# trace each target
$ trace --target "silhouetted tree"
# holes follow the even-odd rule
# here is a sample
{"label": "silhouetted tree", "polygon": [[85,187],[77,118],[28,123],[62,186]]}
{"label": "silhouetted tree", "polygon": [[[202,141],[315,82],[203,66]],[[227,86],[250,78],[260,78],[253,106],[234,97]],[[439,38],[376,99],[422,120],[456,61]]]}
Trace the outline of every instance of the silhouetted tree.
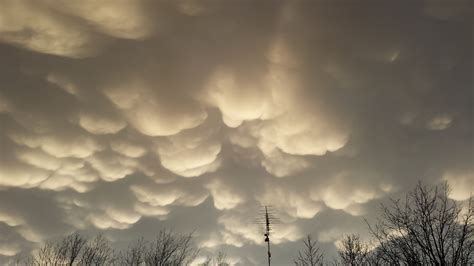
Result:
{"label": "silhouetted tree", "polygon": [[43,245],[38,251],[36,255],[33,258],[33,263],[39,265],[58,265],[62,264],[62,261],[56,245],[54,245],[52,241],[48,241],[43,244]]}
{"label": "silhouetted tree", "polygon": [[[147,242],[142,238],[137,241],[126,249],[122,251],[116,256],[114,251],[107,239],[101,235],[99,235],[89,241],[77,233],[70,235],[57,242],[48,241],[43,244],[38,251],[31,256],[19,256],[15,259],[19,265],[45,265],[49,266],[64,265],[92,265],[96,266],[105,265],[131,265],[168,266],[187,265],[193,261],[200,250],[195,248],[192,242],[192,234],[182,235],[175,234],[170,231],[160,231],[156,238],[152,242]],[[215,261],[217,266],[223,266],[227,265],[227,256],[223,253],[219,253]]]}
{"label": "silhouetted tree", "polygon": [[192,233],[187,235],[176,235],[169,231],[161,231],[150,245],[148,249],[146,250],[144,260],[147,265],[157,265],[161,266],[168,265],[187,265],[194,260],[199,252],[200,251],[192,246]]}
{"label": "silhouetted tree", "polygon": [[306,239],[303,240],[304,246],[303,250],[298,252],[298,256],[294,259],[294,264],[297,266],[311,266],[322,265],[324,261],[324,256],[323,252],[315,240],[312,239],[311,235],[307,235]]}
{"label": "silhouetted tree", "polygon": [[67,265],[71,266],[75,263],[87,241],[87,240],[77,233],[74,233],[64,238],[61,243],[61,251],[60,251],[65,259],[66,257],[66,261]]}
{"label": "silhouetted tree", "polygon": [[86,244],[83,251],[81,255],[79,264],[88,266],[91,265],[97,266],[111,263],[114,260],[113,251],[108,240],[101,235],[98,235],[93,239]]}
{"label": "silhouetted tree", "polygon": [[217,257],[213,258],[212,256],[208,256],[206,259],[206,261],[198,265],[201,266],[228,266],[230,265],[228,261],[227,254],[223,252],[218,252]]}
{"label": "silhouetted tree", "polygon": [[340,256],[341,262],[344,265],[348,265],[352,266],[359,265],[364,265],[369,264],[368,261],[369,253],[369,249],[367,245],[361,242],[359,235],[352,234],[354,235],[347,235],[342,238],[340,247],[338,247],[338,252]]}
{"label": "silhouetted tree", "polygon": [[474,209],[472,196],[467,202],[466,208],[463,213],[460,203],[449,199],[449,189],[447,184],[430,188],[419,183],[413,191],[407,194],[405,201],[393,200],[390,206],[382,205],[383,214],[374,226],[369,225],[369,229],[377,241],[378,245],[377,251],[382,262],[393,265],[472,265],[474,261]]}
{"label": "silhouetted tree", "polygon": [[215,260],[216,260],[216,266],[229,266],[228,257],[227,259],[227,254],[223,252],[219,252]]}
{"label": "silhouetted tree", "polygon": [[121,252],[118,256],[118,264],[125,266],[125,265],[136,266],[143,264],[145,260],[145,253],[147,248],[147,244],[143,238],[139,238],[134,244],[130,246],[125,250]]}
{"label": "silhouetted tree", "polygon": [[29,265],[67,265],[71,266],[75,264],[83,248],[87,241],[83,237],[76,233],[64,237],[59,243],[55,243],[48,241],[42,246],[34,256],[25,260],[24,264]]}

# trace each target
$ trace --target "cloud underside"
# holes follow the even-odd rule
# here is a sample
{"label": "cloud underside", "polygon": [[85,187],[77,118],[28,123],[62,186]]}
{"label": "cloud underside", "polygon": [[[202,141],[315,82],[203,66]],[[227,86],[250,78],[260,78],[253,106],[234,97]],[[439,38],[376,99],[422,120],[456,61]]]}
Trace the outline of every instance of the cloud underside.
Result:
{"label": "cloud underside", "polygon": [[[409,14],[403,4],[379,5],[364,3],[359,7],[296,2],[267,3],[255,6],[250,3],[231,4],[185,0],[167,3],[144,1],[81,1],[0,1],[0,56],[6,60],[0,67],[0,195],[0,235],[0,260],[30,249],[45,239],[77,230],[108,232],[114,237],[144,233],[146,221],[152,220],[159,224],[176,223],[184,228],[198,228],[199,243],[210,251],[224,246],[243,247],[247,244],[263,245],[260,227],[252,223],[260,205],[271,205],[283,222],[274,235],[274,243],[284,245],[314,231],[323,242],[333,242],[338,232],[348,232],[341,221],[326,222],[316,231],[308,226],[309,221],[337,214],[350,220],[373,214],[372,203],[408,190],[419,178],[427,183],[448,182],[452,189],[451,199],[463,201],[473,195],[472,143],[472,105],[470,101],[472,45],[464,11],[458,6],[441,10],[431,0]],[[197,208],[206,210],[194,225],[177,215]],[[46,207],[49,203],[50,218],[40,218],[36,212]],[[17,194],[26,196],[16,201],[7,200]],[[378,20],[390,13],[391,19]],[[440,31],[432,31],[440,22]]]}

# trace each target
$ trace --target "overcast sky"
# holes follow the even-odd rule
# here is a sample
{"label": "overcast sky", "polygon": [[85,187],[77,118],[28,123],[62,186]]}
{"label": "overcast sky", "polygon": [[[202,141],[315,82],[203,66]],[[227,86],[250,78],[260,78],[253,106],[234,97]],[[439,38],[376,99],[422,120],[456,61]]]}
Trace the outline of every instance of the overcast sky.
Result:
{"label": "overcast sky", "polygon": [[473,159],[473,32],[470,1],[318,1],[216,1],[180,0],[172,1],[0,0],[0,263],[5,263],[17,254],[35,249],[40,242],[78,231],[88,235],[102,233],[119,247],[141,236],[151,237],[163,228],[185,233],[195,231],[196,241],[204,253],[226,251],[234,264],[263,265],[266,259],[263,231],[254,222],[262,205],[270,205],[283,223],[275,226],[272,236],[274,265],[289,265],[301,244],[301,238],[310,233],[319,241],[330,258],[335,252],[334,245],[342,234],[359,233],[364,240],[370,239],[364,221],[375,217],[380,203],[408,192],[420,180],[429,185],[449,181],[453,200],[465,201],[474,190]]}

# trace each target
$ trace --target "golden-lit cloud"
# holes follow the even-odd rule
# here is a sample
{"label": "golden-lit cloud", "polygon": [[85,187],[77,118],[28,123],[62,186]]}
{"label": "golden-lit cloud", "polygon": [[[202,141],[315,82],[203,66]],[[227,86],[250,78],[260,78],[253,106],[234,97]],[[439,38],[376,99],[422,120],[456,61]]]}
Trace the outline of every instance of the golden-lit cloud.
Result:
{"label": "golden-lit cloud", "polygon": [[443,175],[443,179],[446,181],[450,188],[450,198],[455,200],[460,201],[466,200],[474,196],[474,177],[472,169],[467,171],[465,170],[456,170],[454,171],[450,170]]}
{"label": "golden-lit cloud", "polygon": [[365,2],[342,9],[335,5],[320,6],[310,1],[268,2],[257,4],[246,1],[232,4],[209,1],[181,0],[168,2],[140,0],[101,1],[35,0],[0,0],[0,225],[0,258],[0,264],[8,264],[17,253],[34,250],[39,242],[78,230],[85,233],[103,232],[119,243],[168,226],[181,232],[196,230],[196,240],[208,254],[227,248],[232,262],[242,265],[261,265],[261,258],[255,254],[264,244],[261,228],[254,223],[260,205],[270,205],[282,222],[272,233],[272,244],[283,250],[310,233],[330,248],[343,233],[353,233],[364,226],[361,217],[372,218],[377,201],[406,193],[418,179],[429,185],[446,181],[451,187],[450,199],[464,201],[472,196],[472,115],[470,58],[472,45],[464,4],[442,7],[430,0],[408,13],[405,2],[382,5]]}

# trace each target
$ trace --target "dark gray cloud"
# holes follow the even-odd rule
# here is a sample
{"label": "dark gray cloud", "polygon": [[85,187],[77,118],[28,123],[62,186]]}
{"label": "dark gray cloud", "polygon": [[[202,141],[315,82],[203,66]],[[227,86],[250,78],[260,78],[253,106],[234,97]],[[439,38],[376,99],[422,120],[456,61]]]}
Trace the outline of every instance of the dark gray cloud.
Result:
{"label": "dark gray cloud", "polygon": [[313,233],[329,254],[335,254],[335,244],[342,234],[359,232],[365,240],[369,238],[362,218],[374,219],[378,203],[407,192],[419,180],[432,184],[448,181],[452,189],[452,199],[463,201],[474,191],[473,161],[472,22],[470,1],[395,1],[276,1],[126,1],[84,1],[79,4],[69,1],[2,0],[0,4],[0,201],[0,262],[7,262],[17,254],[34,250],[41,241],[76,231],[91,234],[102,232],[119,247],[143,234],[148,237],[163,227],[188,232],[195,230],[197,243],[203,247],[203,255],[220,250],[227,251],[232,261],[241,265],[261,265],[266,260],[261,229],[253,222],[261,205],[271,204],[283,223],[276,226],[273,237],[275,265],[289,265],[304,234]]}

